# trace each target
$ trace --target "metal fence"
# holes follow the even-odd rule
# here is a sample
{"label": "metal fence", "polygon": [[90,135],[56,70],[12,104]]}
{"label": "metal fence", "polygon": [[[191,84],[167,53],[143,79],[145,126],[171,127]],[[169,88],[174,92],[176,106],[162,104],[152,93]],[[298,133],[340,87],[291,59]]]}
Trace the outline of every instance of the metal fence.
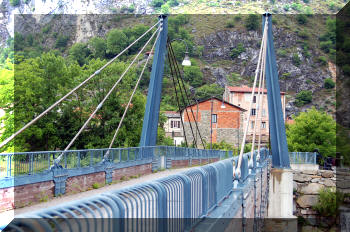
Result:
{"label": "metal fence", "polygon": [[292,164],[316,164],[317,162],[317,153],[315,152],[289,152],[290,162]]}
{"label": "metal fence", "polygon": [[[200,167],[196,167],[184,172],[153,181],[109,192],[93,197],[63,204],[58,206],[27,214],[21,215],[11,223],[10,228],[16,230],[19,225],[25,231],[30,229],[30,227],[47,231],[127,231],[183,231],[191,229],[224,201],[232,192],[234,188],[233,165],[237,163],[238,156]],[[260,163],[268,161],[267,152],[261,156]],[[244,158],[250,155],[245,153]],[[242,205],[242,201],[236,203]],[[245,168],[249,168],[246,163]],[[41,218],[40,220],[32,218]],[[175,153],[166,153],[171,154],[175,155]],[[267,164],[264,168],[268,168]]]}
{"label": "metal fence", "polygon": [[[128,162],[146,159],[156,159],[161,156],[173,159],[180,159],[213,158],[228,158],[228,152],[217,150],[207,150],[191,148],[164,146],[155,146],[153,147],[139,147],[123,148],[101,149],[71,150],[64,152],[60,165],[66,169],[70,169],[95,166],[102,162],[105,154],[109,151],[108,156],[108,160],[114,163]],[[7,154],[0,154],[0,177],[6,177],[26,175],[31,175],[48,171],[53,164],[55,160],[63,151],[41,151],[39,152],[26,152]]]}

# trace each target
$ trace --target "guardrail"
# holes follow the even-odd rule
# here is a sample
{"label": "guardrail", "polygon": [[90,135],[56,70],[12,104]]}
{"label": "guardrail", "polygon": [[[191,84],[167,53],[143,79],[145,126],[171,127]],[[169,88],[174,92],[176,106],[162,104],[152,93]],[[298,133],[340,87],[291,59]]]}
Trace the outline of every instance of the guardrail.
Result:
{"label": "guardrail", "polygon": [[[30,229],[50,231],[106,231],[184,231],[193,228],[224,202],[234,191],[246,196],[242,187],[246,183],[254,183],[254,188],[249,187],[250,191],[257,189],[255,182],[258,178],[255,173],[268,173],[268,152],[263,149],[258,163],[254,158],[254,166],[249,168],[247,160],[251,153],[244,154],[244,161],[242,165],[242,178],[237,180],[241,185],[235,190],[233,171],[239,157],[230,158],[200,167],[193,168],[188,171],[168,177],[106,193],[90,198],[62,204],[58,206],[19,216],[8,226],[15,231],[19,229],[25,230]],[[243,209],[245,207],[242,201],[236,203]],[[251,192],[250,196],[259,197],[260,195]],[[255,210],[262,210],[259,202],[259,209],[254,203]],[[246,180],[252,175],[250,182]],[[246,213],[241,216],[245,217]]]}
{"label": "guardrail", "polygon": [[[71,150],[63,152],[63,157],[60,164],[64,169],[71,169],[85,167],[92,167],[100,164],[103,160],[104,156],[107,152],[109,150],[108,160],[115,164],[119,163],[146,159],[155,158],[162,156],[175,159],[215,158],[228,156],[228,152],[217,150],[208,150],[191,148],[164,146],[155,146],[153,147],[139,147],[123,148],[101,149]],[[63,151],[40,151],[38,152],[25,152],[8,154],[0,153],[0,177],[9,177],[25,175],[31,175],[48,171],[54,163],[54,161]]]}
{"label": "guardrail", "polygon": [[317,164],[317,153],[315,152],[289,152],[290,162],[292,164]]}

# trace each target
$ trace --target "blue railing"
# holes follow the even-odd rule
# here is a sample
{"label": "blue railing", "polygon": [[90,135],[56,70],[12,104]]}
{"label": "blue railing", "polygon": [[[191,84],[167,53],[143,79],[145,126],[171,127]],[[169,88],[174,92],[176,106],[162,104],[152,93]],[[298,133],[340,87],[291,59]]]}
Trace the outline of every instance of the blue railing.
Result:
{"label": "blue railing", "polygon": [[292,164],[316,164],[317,160],[317,153],[315,152],[289,152],[290,162]]}
{"label": "blue railing", "polygon": [[[161,156],[174,159],[218,158],[229,157],[227,151],[197,149],[191,148],[164,146],[155,146],[153,147],[139,147],[123,148],[101,149],[75,150],[71,150],[63,152],[63,157],[60,163],[61,166],[66,169],[71,169],[85,167],[92,167],[100,164],[103,160],[104,156],[109,149],[109,161],[116,164],[119,163],[140,160],[157,158]],[[38,152],[25,152],[8,154],[0,153],[0,177],[6,177],[26,175],[31,175],[48,171],[54,163],[54,161],[63,151],[40,151]]]}
{"label": "blue railing", "polygon": [[[184,172],[153,181],[109,192],[93,197],[63,204],[58,206],[23,215],[13,221],[10,226],[16,230],[16,226],[26,229],[35,224],[36,228],[48,231],[72,231],[76,229],[80,231],[96,230],[107,231],[183,231],[193,228],[217,208],[235,191],[240,192],[245,196],[244,191],[235,188],[233,173],[234,165],[237,165],[238,156],[207,165],[190,169]],[[254,166],[249,168],[247,162],[243,162],[242,167],[244,175],[237,181],[241,184],[251,182],[247,181],[249,175],[260,175],[268,173],[269,163],[268,152],[262,150],[259,162],[254,162]],[[241,202],[237,202],[237,206],[244,207],[241,197]],[[248,153],[243,155],[245,161],[250,154]],[[255,198],[261,195],[251,193]],[[251,181],[255,181],[257,177],[251,177]],[[254,205],[260,213],[262,209]],[[41,220],[32,218],[43,218]],[[123,220],[115,220],[118,218]]]}

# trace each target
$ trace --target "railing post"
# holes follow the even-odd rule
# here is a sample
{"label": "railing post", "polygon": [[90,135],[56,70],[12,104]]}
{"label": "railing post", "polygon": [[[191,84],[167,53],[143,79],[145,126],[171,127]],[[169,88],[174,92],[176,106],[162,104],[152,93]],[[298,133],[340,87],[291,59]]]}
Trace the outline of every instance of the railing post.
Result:
{"label": "railing post", "polygon": [[29,171],[29,174],[33,174],[34,170],[33,169],[34,165],[33,164],[34,160],[33,157],[33,153],[28,154],[30,155]]}
{"label": "railing post", "polygon": [[78,161],[77,165],[80,169],[80,151],[78,151]]}
{"label": "railing post", "polygon": [[12,172],[11,167],[12,163],[11,165],[12,155],[10,154],[8,155],[7,156],[7,176],[10,177],[11,175],[11,170]]}
{"label": "railing post", "polygon": [[93,166],[93,151],[90,151],[90,166]]}

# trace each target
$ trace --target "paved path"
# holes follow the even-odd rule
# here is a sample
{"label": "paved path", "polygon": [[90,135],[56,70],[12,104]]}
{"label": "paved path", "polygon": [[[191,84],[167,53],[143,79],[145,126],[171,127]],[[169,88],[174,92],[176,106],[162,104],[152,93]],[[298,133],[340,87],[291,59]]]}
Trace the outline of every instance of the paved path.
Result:
{"label": "paved path", "polygon": [[10,222],[14,217],[24,213],[33,212],[38,210],[47,208],[58,205],[64,202],[66,203],[72,201],[84,198],[89,197],[110,191],[120,189],[124,187],[146,182],[157,179],[188,170],[190,167],[186,168],[170,169],[142,176],[138,178],[132,179],[111,185],[107,185],[98,189],[95,189],[75,194],[69,195],[64,195],[60,197],[56,197],[47,202],[40,203],[33,205],[21,208],[0,213],[0,218],[6,222]]}

